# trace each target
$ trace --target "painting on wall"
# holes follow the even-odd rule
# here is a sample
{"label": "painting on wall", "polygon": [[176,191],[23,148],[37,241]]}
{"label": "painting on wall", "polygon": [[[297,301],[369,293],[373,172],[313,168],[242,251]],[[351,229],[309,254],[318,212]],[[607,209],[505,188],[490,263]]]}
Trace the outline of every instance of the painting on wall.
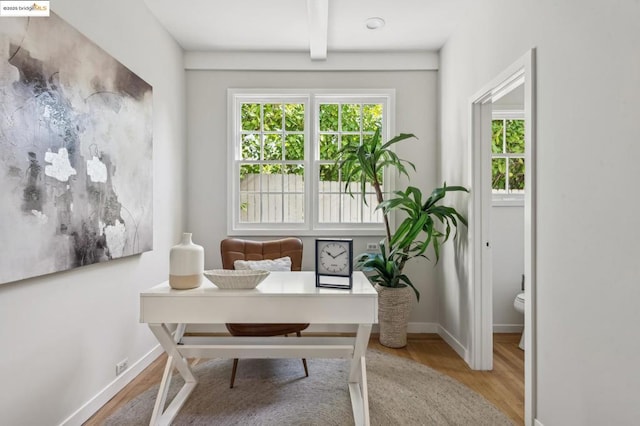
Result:
{"label": "painting on wall", "polygon": [[150,85],[52,12],[49,18],[2,18],[0,29],[0,227],[0,284],[142,253],[152,249],[152,89]]}

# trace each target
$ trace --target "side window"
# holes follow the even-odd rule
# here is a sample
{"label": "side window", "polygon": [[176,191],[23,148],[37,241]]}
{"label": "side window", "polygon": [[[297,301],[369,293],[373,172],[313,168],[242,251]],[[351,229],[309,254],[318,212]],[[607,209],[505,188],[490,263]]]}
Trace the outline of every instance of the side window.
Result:
{"label": "side window", "polygon": [[506,198],[523,197],[525,188],[524,183],[525,170],[524,149],[525,144],[524,119],[519,119],[494,117],[492,121],[492,190],[494,198]]}

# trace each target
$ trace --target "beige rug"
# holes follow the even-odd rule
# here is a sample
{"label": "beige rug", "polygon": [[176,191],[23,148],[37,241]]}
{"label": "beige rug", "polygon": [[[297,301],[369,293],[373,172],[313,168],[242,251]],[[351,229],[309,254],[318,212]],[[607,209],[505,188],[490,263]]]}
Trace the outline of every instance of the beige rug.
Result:
{"label": "beige rug", "polygon": [[[347,382],[349,364],[346,360],[308,359],[310,377],[305,378],[302,362],[296,359],[240,360],[234,389],[228,387],[232,360],[217,359],[205,361],[192,369],[200,382],[172,424],[182,425],[352,425],[353,419]],[[513,425],[511,421],[484,398],[463,385],[419,363],[371,350],[367,354],[367,368],[371,425]],[[105,421],[106,425],[148,425],[158,389],[157,385],[131,401]],[[169,393],[171,398],[183,383],[180,378],[175,378]]]}

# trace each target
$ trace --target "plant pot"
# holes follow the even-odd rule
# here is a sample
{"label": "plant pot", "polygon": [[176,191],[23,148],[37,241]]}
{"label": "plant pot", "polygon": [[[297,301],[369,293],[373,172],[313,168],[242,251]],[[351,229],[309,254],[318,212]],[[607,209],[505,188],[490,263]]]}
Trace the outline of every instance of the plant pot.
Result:
{"label": "plant pot", "polygon": [[413,292],[411,288],[407,286],[394,288],[381,286],[377,284],[374,286],[378,294],[378,317],[380,333],[379,338],[380,343],[384,346],[392,348],[401,348],[406,346],[407,342],[407,329]]}

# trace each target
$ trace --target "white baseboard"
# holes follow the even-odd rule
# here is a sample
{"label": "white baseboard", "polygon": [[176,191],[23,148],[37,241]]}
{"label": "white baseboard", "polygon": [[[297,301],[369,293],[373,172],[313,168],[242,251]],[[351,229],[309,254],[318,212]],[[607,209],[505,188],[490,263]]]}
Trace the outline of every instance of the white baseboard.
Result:
{"label": "white baseboard", "polygon": [[97,394],[62,422],[60,425],[69,426],[80,426],[87,420],[137,376],[148,366],[164,352],[160,344],[156,346],[117,377]]}
{"label": "white baseboard", "polygon": [[493,332],[496,333],[522,333],[524,326],[521,324],[494,324],[493,328]]}
{"label": "white baseboard", "polygon": [[440,325],[438,325],[438,329],[437,334],[441,336],[450,347],[464,360],[469,364],[469,354],[467,349],[450,333],[446,329]]}
{"label": "white baseboard", "polygon": [[544,426],[539,420],[535,419],[534,420],[534,425],[537,426]]}
{"label": "white baseboard", "polygon": [[[316,333],[342,333],[355,332],[358,327],[354,325],[342,324],[311,324],[306,331]],[[213,324],[191,324],[187,326],[186,333],[221,333],[227,331],[225,325]],[[408,333],[438,333],[438,323],[418,322],[410,322],[408,325]],[[374,323],[372,331],[374,333],[378,333],[379,329],[378,325]]]}
{"label": "white baseboard", "polygon": [[408,333],[438,333],[439,324],[435,323],[425,322],[410,322],[408,325]]}

